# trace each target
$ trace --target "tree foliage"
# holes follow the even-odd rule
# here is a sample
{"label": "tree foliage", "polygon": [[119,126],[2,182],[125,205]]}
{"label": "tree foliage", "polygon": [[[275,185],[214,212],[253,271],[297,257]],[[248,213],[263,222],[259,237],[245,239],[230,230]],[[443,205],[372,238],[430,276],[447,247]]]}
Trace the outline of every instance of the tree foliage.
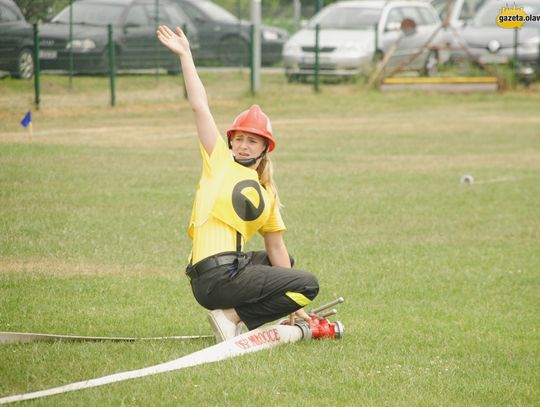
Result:
{"label": "tree foliage", "polygon": [[70,0],[15,0],[15,2],[19,7],[26,18],[30,22],[45,21],[51,18],[60,11],[64,7],[70,3]]}

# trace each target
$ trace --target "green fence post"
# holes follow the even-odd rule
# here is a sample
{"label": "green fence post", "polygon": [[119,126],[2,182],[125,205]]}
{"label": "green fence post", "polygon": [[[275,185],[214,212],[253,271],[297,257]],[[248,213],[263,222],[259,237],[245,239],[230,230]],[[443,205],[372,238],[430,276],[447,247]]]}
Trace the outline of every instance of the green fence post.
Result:
{"label": "green fence post", "polygon": [[70,0],[69,11],[69,42],[70,46],[69,51],[69,85],[70,89],[72,88],[73,72],[73,5],[72,0]]}
{"label": "green fence post", "polygon": [[315,2],[315,13],[317,13],[322,9],[324,5],[323,4],[323,0],[314,0]]}
{"label": "green fence post", "polygon": [[115,52],[113,40],[113,33],[112,24],[108,24],[108,44],[109,66],[110,85],[111,93],[111,106],[116,106],[115,85],[115,77],[116,71],[115,56]]}
{"label": "green fence post", "polygon": [[[160,47],[159,41],[154,41],[155,51],[155,64],[156,62],[155,73],[156,79],[160,78],[159,77],[159,63]],[[156,23],[155,30],[156,32],[159,28],[159,0],[155,0],[155,16],[156,20],[155,23]]]}
{"label": "green fence post", "polygon": [[518,58],[517,54],[518,40],[518,28],[514,28],[514,32],[513,41],[514,39],[513,48],[512,68],[513,84],[514,85],[515,85],[517,81],[518,77]]}
{"label": "green fence post", "polygon": [[378,54],[377,53],[379,49],[378,47],[379,43],[378,27],[378,23],[374,25],[374,56]]}
{"label": "green fence post", "polygon": [[40,56],[39,35],[38,26],[35,22],[33,25],[34,49],[34,78],[35,100],[35,107],[38,111],[40,107]]}
{"label": "green fence post", "polygon": [[319,42],[320,30],[320,26],[318,23],[315,27],[315,51],[314,72],[314,92],[318,93],[319,91],[319,69],[320,71],[319,62]]}
{"label": "green fence post", "polygon": [[[240,39],[242,36],[242,16],[243,12],[242,11],[242,7],[240,3],[240,0],[237,0],[237,28],[236,26],[238,38],[239,37]],[[242,61],[240,57],[236,62],[237,62],[237,66],[242,67],[244,61]],[[250,44],[253,44],[252,40]],[[219,65],[222,65],[221,61]],[[250,33],[250,37],[251,39],[251,35]],[[250,61],[250,65],[251,67],[251,63]]]}
{"label": "green fence post", "polygon": [[[183,71],[182,73],[182,80],[184,97],[187,101],[188,97],[187,90],[183,75]],[[185,36],[187,37],[188,35],[188,28],[186,23],[185,22],[182,28],[183,31]]]}
{"label": "green fence post", "polygon": [[250,59],[249,57],[250,63],[250,91],[252,95],[255,95],[255,54],[253,49],[254,45],[255,32],[255,28],[254,24],[251,24],[250,27]]}

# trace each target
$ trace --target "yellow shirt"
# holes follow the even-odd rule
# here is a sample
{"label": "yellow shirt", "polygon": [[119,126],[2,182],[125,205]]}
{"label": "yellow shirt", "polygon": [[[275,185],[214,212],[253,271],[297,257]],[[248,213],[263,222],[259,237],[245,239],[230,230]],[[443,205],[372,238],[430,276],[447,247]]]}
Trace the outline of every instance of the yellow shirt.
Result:
{"label": "yellow shirt", "polygon": [[192,258],[193,264],[209,256],[226,251],[236,251],[236,231],[240,232],[244,243],[257,231],[264,233],[282,231],[286,229],[278,207],[275,203],[275,197],[267,191],[258,181],[258,175],[255,170],[245,167],[235,162],[224,140],[219,136],[210,157],[201,144],[200,148],[203,161],[203,170],[196,194],[191,217],[188,233],[193,241]]}

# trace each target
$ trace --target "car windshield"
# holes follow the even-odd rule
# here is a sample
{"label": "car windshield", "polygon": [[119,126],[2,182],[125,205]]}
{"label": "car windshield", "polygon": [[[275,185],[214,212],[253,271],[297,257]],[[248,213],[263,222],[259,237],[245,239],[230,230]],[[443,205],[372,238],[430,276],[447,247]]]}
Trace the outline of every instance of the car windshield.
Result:
{"label": "car windshield", "polygon": [[[105,26],[109,24],[115,25],[119,25],[121,16],[124,10],[124,6],[101,3],[83,3],[77,2],[73,4],[72,20],[74,24],[83,24]],[[70,7],[68,6],[61,11],[57,16],[52,19],[53,23],[69,24],[70,20]]]}
{"label": "car windshield", "polygon": [[493,3],[481,9],[476,16],[474,20],[474,26],[496,26],[496,20],[501,8],[503,5],[497,3]]}
{"label": "car windshield", "polygon": [[335,7],[327,9],[312,19],[308,25],[308,28],[314,28],[318,24],[321,29],[359,30],[370,29],[378,23],[381,12],[381,9],[377,8],[359,7]]}
{"label": "car windshield", "polygon": [[[446,0],[433,0],[431,3],[431,4],[438,14],[441,19],[443,19],[446,8]],[[452,6],[456,5],[455,4],[455,2],[453,2]]]}
{"label": "car windshield", "polygon": [[[451,14],[454,14],[454,11],[458,13],[456,17],[461,20],[467,20],[472,19],[475,15],[480,6],[484,4],[485,0],[464,0],[461,4],[461,10],[454,10],[455,7],[459,7],[459,3],[455,0],[451,0],[450,8]],[[439,15],[442,21],[444,19],[446,11],[446,0],[432,0],[431,4],[435,9]]]}
{"label": "car windshield", "polygon": [[209,1],[198,1],[197,6],[209,17],[214,20],[226,21],[235,23],[239,21],[235,16],[228,11],[213,3]]}
{"label": "car windshield", "polygon": [[[507,7],[506,4],[498,3],[492,3],[479,10],[474,20],[474,25],[483,27],[488,26],[495,26],[497,19],[502,7]],[[527,4],[519,3],[519,7],[523,7],[525,14],[533,14],[535,15],[540,13],[540,5],[536,4]]]}

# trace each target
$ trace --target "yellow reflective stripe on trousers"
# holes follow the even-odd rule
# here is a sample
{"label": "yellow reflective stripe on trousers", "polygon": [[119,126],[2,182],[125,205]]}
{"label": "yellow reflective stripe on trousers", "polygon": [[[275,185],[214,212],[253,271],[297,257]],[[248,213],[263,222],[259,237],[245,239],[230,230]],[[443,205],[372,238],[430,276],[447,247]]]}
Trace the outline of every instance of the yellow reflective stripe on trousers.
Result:
{"label": "yellow reflective stripe on trousers", "polygon": [[293,292],[288,291],[284,294],[293,300],[293,301],[302,307],[306,306],[308,304],[312,301],[301,293]]}

